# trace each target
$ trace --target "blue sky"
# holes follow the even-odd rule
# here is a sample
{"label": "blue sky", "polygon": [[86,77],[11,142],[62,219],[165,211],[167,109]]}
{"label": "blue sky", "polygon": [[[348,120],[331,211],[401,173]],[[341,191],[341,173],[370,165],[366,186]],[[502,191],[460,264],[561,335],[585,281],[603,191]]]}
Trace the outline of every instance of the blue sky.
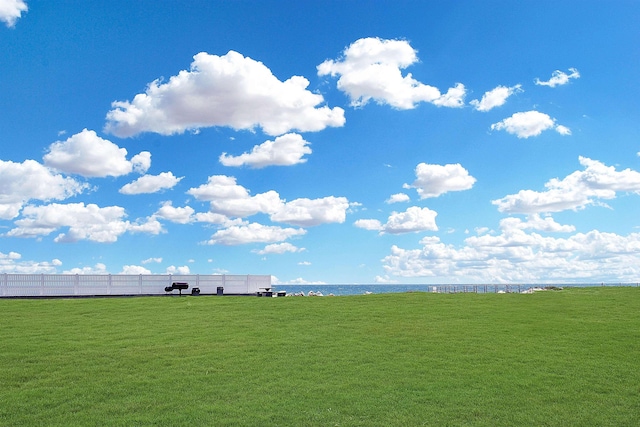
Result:
{"label": "blue sky", "polygon": [[111,1],[107,2],[0,0],[0,273],[112,273],[271,274],[275,283],[471,283],[634,282],[640,280],[640,25],[640,4],[636,1],[378,1]]}

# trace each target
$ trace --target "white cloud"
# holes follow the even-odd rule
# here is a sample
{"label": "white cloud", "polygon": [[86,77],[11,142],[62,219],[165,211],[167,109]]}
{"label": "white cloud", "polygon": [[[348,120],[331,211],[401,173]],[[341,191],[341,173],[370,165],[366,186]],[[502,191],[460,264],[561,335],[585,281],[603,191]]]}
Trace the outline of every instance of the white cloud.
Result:
{"label": "white cloud", "polygon": [[50,234],[61,228],[68,228],[67,232],[59,234],[53,241],[58,242],[73,242],[81,240],[87,240],[104,243],[117,241],[118,237],[126,232],[142,232],[152,234],[158,234],[163,231],[161,226],[154,218],[149,218],[145,221],[132,223],[124,220],[126,215],[123,207],[111,206],[102,208],[94,204],[73,203],[71,204],[53,204],[42,206],[27,205],[22,212],[22,218],[15,221],[16,227],[8,232],[6,236],[17,237],[36,237]]}
{"label": "white cloud", "polygon": [[383,267],[389,275],[404,277],[431,277],[439,282],[478,283],[545,283],[597,281],[604,281],[611,277],[616,277],[621,281],[636,281],[640,271],[640,234],[636,233],[625,236],[593,230],[587,233],[578,233],[567,238],[546,237],[536,233],[529,233],[517,228],[508,228],[498,236],[488,235],[468,237],[461,249],[442,243],[438,237],[426,237],[421,240],[422,249],[403,249],[394,245],[389,255],[383,259]]}
{"label": "white cloud", "polygon": [[[292,285],[325,285],[326,283],[327,282],[319,281],[309,281],[303,278],[300,277],[286,282],[277,281],[272,283],[276,284],[285,285],[287,284]],[[274,277],[276,276],[271,276]]]}
{"label": "white cloud", "polygon": [[383,224],[379,221],[374,219],[362,219],[355,222],[354,225],[359,228],[374,231],[378,231],[382,234],[399,234],[426,231],[438,231],[435,219],[438,213],[427,208],[414,207],[409,207],[405,212],[392,212],[385,224]]}
{"label": "white cloud", "polygon": [[177,267],[172,265],[167,268],[166,271],[167,274],[171,274],[186,275],[190,274],[190,268],[187,266],[181,266]]}
{"label": "white cloud", "polygon": [[415,188],[422,199],[436,197],[451,191],[463,191],[472,188],[477,179],[470,175],[466,169],[459,164],[437,165],[433,164],[419,163],[415,169],[416,179],[411,185],[407,184],[402,185],[405,189]]}
{"label": "white cloud", "polygon": [[491,125],[491,130],[504,130],[509,133],[515,135],[519,138],[527,138],[540,135],[544,131],[553,128],[562,135],[571,135],[570,129],[562,125],[556,125],[556,121],[546,114],[533,110],[532,111],[515,113],[510,117]]}
{"label": "white cloud", "polygon": [[304,140],[300,134],[290,133],[275,138],[275,141],[266,141],[260,145],[254,146],[250,153],[244,153],[238,156],[233,156],[223,153],[219,158],[220,163],[226,166],[241,166],[246,165],[255,168],[261,168],[269,166],[289,166],[307,162],[304,156],[312,153],[309,142]]}
{"label": "white cloud", "polygon": [[269,191],[252,197],[246,188],[236,183],[236,178],[222,175],[217,175],[208,177],[208,182],[196,188],[192,188],[186,192],[193,196],[198,200],[210,202],[211,212],[233,217],[244,217],[253,215],[259,213],[275,213],[283,204],[278,193],[274,191]]}
{"label": "white cloud", "polygon": [[571,131],[568,127],[561,125],[557,125],[555,128],[555,130],[559,133],[564,136],[571,135]]}
{"label": "white cloud", "polygon": [[349,203],[347,199],[343,197],[337,197],[331,196],[323,198],[315,199],[300,198],[283,204],[279,210],[270,216],[271,221],[281,222],[293,225],[304,226],[314,226],[327,223],[343,223],[346,218],[346,211],[349,207]]}
{"label": "white cloud", "polygon": [[78,267],[63,271],[63,274],[77,274],[81,275],[102,274],[110,274],[107,270],[106,265],[102,263],[97,263],[94,267],[89,266],[80,268]]}
{"label": "white cloud", "polygon": [[499,86],[490,91],[486,92],[483,96],[480,101],[476,100],[469,101],[470,103],[477,111],[486,112],[494,108],[504,105],[508,97],[516,93],[523,91],[520,84],[511,87]]}
{"label": "white cloud", "polygon": [[150,258],[146,259],[141,262],[142,264],[155,263],[161,263],[163,259],[162,257],[157,257],[155,258]]}
{"label": "white cloud", "polygon": [[144,151],[133,156],[131,160],[131,164],[133,171],[140,174],[144,174],[151,166],[151,152]]}
{"label": "white cloud", "polygon": [[87,184],[77,182],[73,179],[55,173],[34,160],[26,160],[22,163],[0,160],[0,219],[12,219],[18,216],[21,208],[30,200],[48,201],[53,200],[63,200],[80,193],[88,188]]}
{"label": "white cloud", "polygon": [[134,275],[151,274],[151,271],[141,266],[133,265],[124,265],[121,272],[117,274],[130,275]]}
{"label": "white cloud", "polygon": [[438,213],[427,208],[422,208],[413,206],[415,207],[410,207],[404,212],[393,212],[389,217],[386,224],[383,227],[382,231],[386,233],[395,234],[415,232],[426,231],[437,231],[438,229],[436,225],[435,218]]}
{"label": "white cloud", "polygon": [[619,172],[612,166],[607,166],[600,162],[583,157],[579,157],[580,164],[586,168],[582,171],[575,171],[561,180],[555,178],[544,184],[548,191],[540,192],[529,190],[522,190],[516,193],[491,202],[502,212],[531,214],[546,212],[558,212],[566,210],[578,210],[595,203],[600,199],[614,199],[617,192],[629,192],[640,193],[640,173],[629,168]]}
{"label": "white cloud", "polygon": [[260,213],[269,214],[272,221],[302,226],[313,226],[328,223],[344,223],[349,203],[346,198],[330,196],[317,199],[299,198],[286,203],[277,192],[272,190],[252,196],[246,188],[236,183],[236,178],[222,175],[208,177],[208,182],[196,188],[192,188],[186,192],[199,200],[210,202],[210,208],[212,212],[232,217],[246,217]]}
{"label": "white cloud", "polygon": [[380,275],[376,276],[375,275],[374,281],[375,283],[386,284],[393,284],[398,283],[398,280],[394,279],[391,279],[388,275],[382,276],[378,276]]}
{"label": "white cloud", "polygon": [[45,165],[69,174],[76,174],[88,177],[101,177],[126,175],[135,169],[144,172],[150,165],[150,153],[144,152],[137,155],[130,161],[126,160],[127,150],[119,147],[110,141],[99,137],[94,131],[86,129],[70,137],[64,141],[58,141],[51,144],[48,152],[43,158]]}
{"label": "white cloud", "polygon": [[279,243],[267,245],[264,249],[251,251],[261,255],[272,254],[283,254],[288,252],[295,253],[305,251],[305,248],[300,248],[287,242],[283,243]]}
{"label": "white cloud", "polygon": [[10,28],[14,26],[17,20],[21,17],[21,13],[27,11],[28,9],[26,2],[23,0],[0,0],[0,21],[5,22],[6,26]]}
{"label": "white cloud", "polygon": [[545,232],[562,232],[567,233],[575,231],[575,227],[571,225],[562,225],[556,222],[550,215],[543,218],[538,214],[533,214],[528,216],[526,221],[522,221],[521,219],[514,217],[503,218],[500,222],[500,227],[503,231],[507,231],[516,229],[521,230],[525,230],[530,229]]}
{"label": "white cloud", "polygon": [[281,242],[292,237],[304,235],[307,231],[303,229],[283,228],[275,226],[267,226],[256,223],[248,223],[250,224],[236,225],[217,231],[206,243],[211,245],[218,244],[227,246],[231,246],[252,243],[272,243]]}
{"label": "white cloud", "polygon": [[378,220],[374,219],[360,219],[356,221],[355,220],[354,224],[356,227],[372,231],[380,231],[384,228],[383,227],[382,223]]}
{"label": "white cloud", "polygon": [[366,105],[371,99],[380,104],[387,104],[399,109],[409,109],[414,108],[418,102],[429,102],[439,106],[460,107],[464,104],[465,89],[463,85],[459,83],[454,87],[449,89],[444,95],[435,87],[424,84],[414,79],[410,73],[403,77],[401,70],[419,61],[416,52],[406,40],[386,40],[378,38],[364,38],[358,40],[345,49],[343,56],[340,60],[327,60],[318,66],[318,75],[340,76],[337,83],[338,88],[349,96],[352,106],[358,107]]}
{"label": "white cloud", "polygon": [[574,68],[568,68],[571,74],[567,74],[559,70],[554,71],[551,78],[547,81],[541,81],[538,77],[534,81],[536,85],[540,85],[552,87],[563,85],[568,83],[570,79],[576,79],[580,77],[578,70]]}
{"label": "white cloud", "polygon": [[0,252],[0,273],[23,274],[52,274],[56,273],[56,267],[62,265],[62,263],[59,259],[54,259],[50,261],[40,261],[22,260],[22,254],[12,251],[7,254]]}
{"label": "white cloud", "polygon": [[194,221],[194,209],[188,206],[182,207],[173,207],[171,202],[169,201],[163,203],[161,207],[154,215],[161,218],[168,220],[172,222],[182,224],[186,224]]}
{"label": "white cloud", "polygon": [[332,108],[321,106],[324,102],[322,95],[310,92],[307,88],[309,81],[302,76],[294,76],[283,82],[277,79],[264,64],[230,50],[225,56],[210,55],[204,52],[196,54],[189,70],[181,71],[166,83],[157,80],[150,83],[144,93],[137,94],[132,101],[115,101],[107,115],[106,131],[121,137],[127,137],[143,132],[153,132],[169,135],[211,126],[227,126],[236,129],[253,129],[259,126],[268,135],[280,135],[295,129],[301,131],[319,131],[329,126],[338,127],[345,124],[344,110],[338,107]]}
{"label": "white cloud", "polygon": [[225,223],[229,221],[228,217],[224,215],[211,212],[198,212],[200,213],[195,213],[194,218],[196,222],[200,222],[212,224],[221,224]]}
{"label": "white cloud", "polygon": [[385,202],[385,203],[390,204],[410,201],[410,197],[407,194],[403,193],[398,193],[390,196]]}
{"label": "white cloud", "polygon": [[146,194],[155,193],[165,189],[171,189],[181,181],[184,177],[175,177],[172,172],[164,172],[157,175],[145,175],[123,186],[119,191],[120,193],[129,195],[140,194]]}

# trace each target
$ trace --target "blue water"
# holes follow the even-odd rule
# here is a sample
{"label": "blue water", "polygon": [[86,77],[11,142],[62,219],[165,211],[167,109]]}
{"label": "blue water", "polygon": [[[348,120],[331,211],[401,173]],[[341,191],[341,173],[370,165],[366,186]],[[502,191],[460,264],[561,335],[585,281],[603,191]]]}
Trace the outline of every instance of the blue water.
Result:
{"label": "blue water", "polygon": [[321,292],[325,297],[331,294],[336,296],[349,295],[361,295],[371,293],[375,294],[384,293],[427,292],[452,293],[470,292],[479,293],[515,292],[519,293],[529,289],[548,286],[567,287],[608,286],[638,286],[638,283],[628,284],[599,284],[560,284],[556,285],[550,284],[535,285],[531,284],[509,285],[437,285],[415,284],[411,285],[405,284],[371,284],[349,285],[273,285],[274,291],[285,291],[289,295],[303,292],[306,296],[311,291],[315,293]]}

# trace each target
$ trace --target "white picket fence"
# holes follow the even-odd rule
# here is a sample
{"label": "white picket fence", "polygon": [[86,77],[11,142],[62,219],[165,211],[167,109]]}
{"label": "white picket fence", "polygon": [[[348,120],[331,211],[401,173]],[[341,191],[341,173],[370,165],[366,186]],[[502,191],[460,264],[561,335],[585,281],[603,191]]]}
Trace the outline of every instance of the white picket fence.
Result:
{"label": "white picket fence", "polygon": [[271,275],[112,275],[76,275],[54,274],[16,274],[2,273],[0,277],[0,297],[42,297],[65,296],[108,296],[131,295],[166,295],[165,287],[171,286],[175,282],[185,282],[189,284],[189,288],[181,293],[190,294],[193,288],[199,288],[201,294],[216,294],[220,286],[225,294],[254,294],[264,289],[271,287]]}

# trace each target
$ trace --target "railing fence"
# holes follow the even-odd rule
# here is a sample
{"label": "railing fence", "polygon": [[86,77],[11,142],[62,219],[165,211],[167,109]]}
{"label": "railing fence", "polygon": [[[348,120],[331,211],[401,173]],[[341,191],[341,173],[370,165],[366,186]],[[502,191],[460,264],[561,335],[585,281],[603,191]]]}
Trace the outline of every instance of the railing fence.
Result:
{"label": "railing fence", "polygon": [[185,282],[189,284],[189,289],[185,292],[190,292],[194,288],[199,288],[201,294],[216,294],[218,287],[222,287],[225,294],[250,294],[258,292],[260,288],[271,287],[271,276],[267,275],[116,275],[83,275],[45,274],[17,274],[1,273],[0,278],[0,296],[5,297],[90,296],[145,295],[166,295],[165,288],[175,282]]}

